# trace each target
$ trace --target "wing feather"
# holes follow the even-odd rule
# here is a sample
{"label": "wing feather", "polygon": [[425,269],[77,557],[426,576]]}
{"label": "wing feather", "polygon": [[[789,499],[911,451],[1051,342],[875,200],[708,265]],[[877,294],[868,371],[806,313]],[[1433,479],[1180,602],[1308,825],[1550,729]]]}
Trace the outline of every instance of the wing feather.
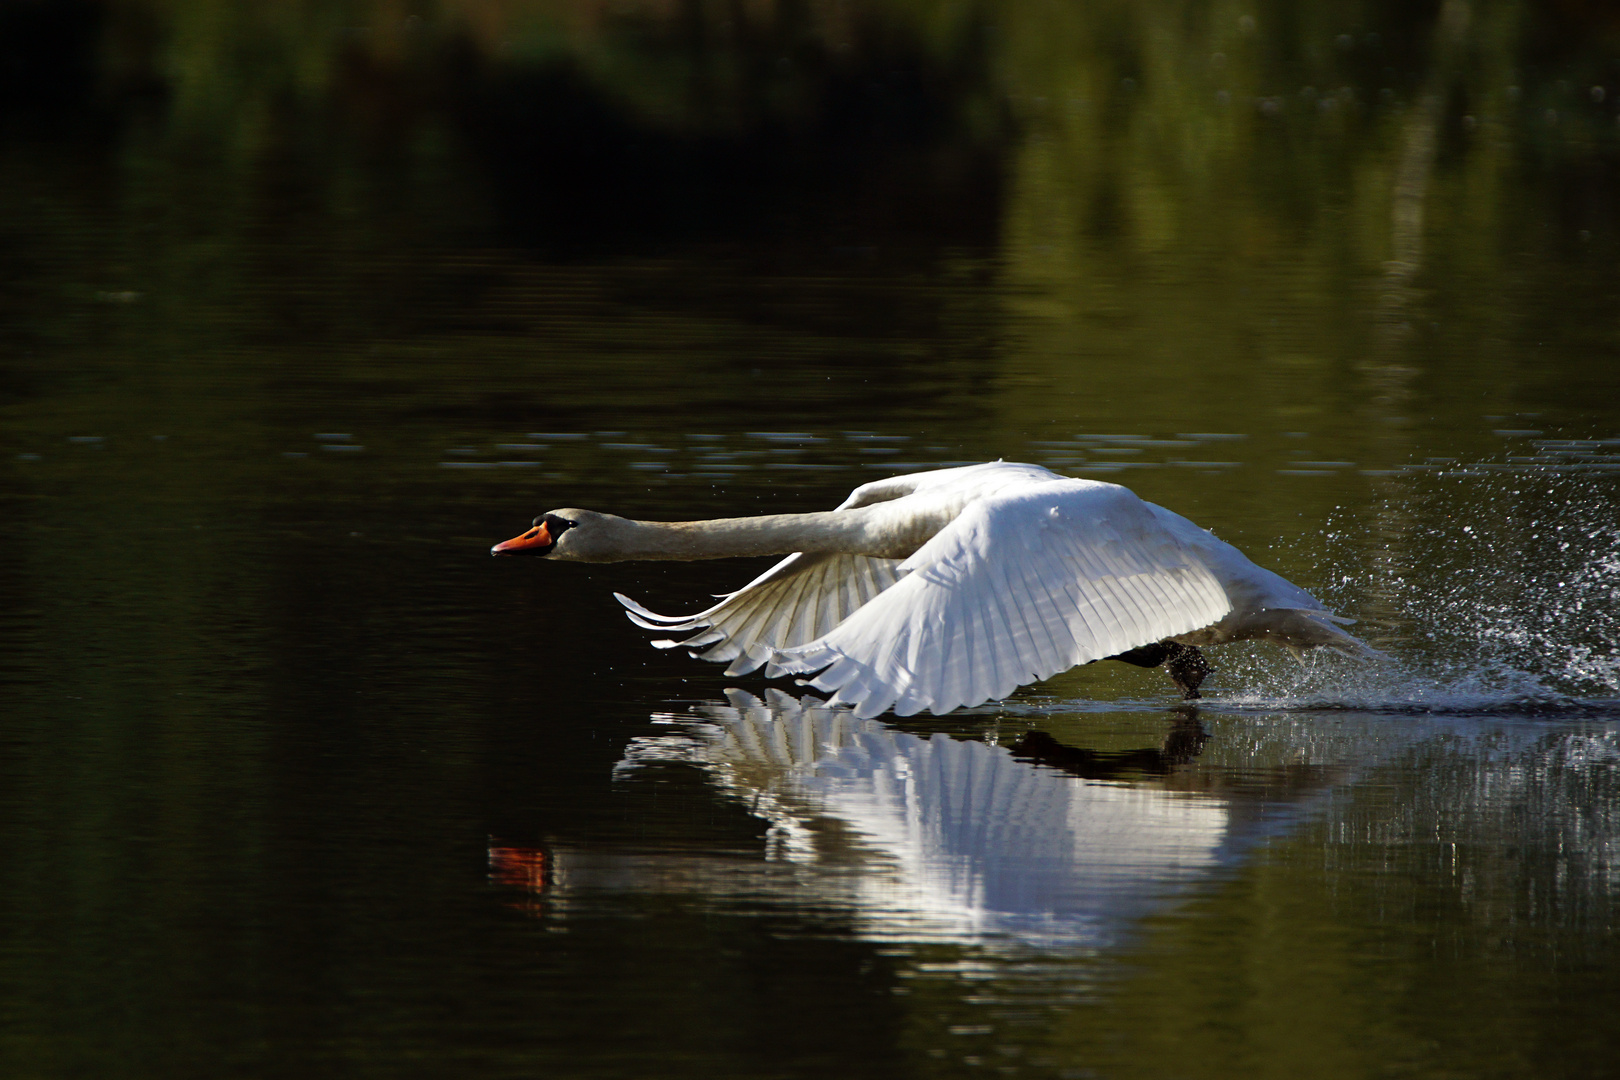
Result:
{"label": "wing feather", "polygon": [[[1074,638],[1067,621],[1059,616],[1059,612],[1072,606],[1078,592],[1070,582],[1042,582],[1040,588],[1032,590],[1027,603],[1015,606],[1028,629],[1032,644],[1028,652],[1023,654],[1031,676],[1038,679],[1040,670],[1058,670],[1064,659],[1074,649]],[[1016,570],[1022,580],[1036,580],[1022,544],[1011,550],[1016,561],[1004,572],[1008,575],[1001,586],[1008,595],[1013,595],[1012,571]]]}
{"label": "wing feather", "polygon": [[622,594],[614,594],[635,626],[666,634],[692,633],[687,639],[654,642],[661,648],[686,647],[704,659],[729,664],[728,675],[743,675],[771,662],[778,650],[802,645],[830,632],[855,611],[898,581],[900,561],[855,555],[807,556],[799,553],[783,559],[746,586],[721,598],[719,603],[690,616],[658,615]]}
{"label": "wing feather", "polygon": [[1014,630],[1013,622],[1007,610],[1007,591],[1002,587],[987,592],[985,598],[988,617],[986,628],[992,640],[1008,642],[1008,647],[990,650],[994,663],[992,674],[993,687],[992,697],[999,698],[1008,696],[1029,676],[1029,672],[1020,669],[1025,666],[1024,658],[1029,649],[1029,642]]}
{"label": "wing feather", "polygon": [[[906,575],[816,640],[779,649],[772,665],[781,671],[810,675],[809,683],[868,718],[893,707],[902,716],[925,709],[940,712],[1002,696],[1024,681],[1047,678],[1067,668],[1215,624],[1232,609],[1223,587],[1189,544],[1159,526],[1148,506],[1123,488],[1073,480],[1052,480],[983,499],[971,505],[898,568]],[[1025,632],[1006,609],[1016,607]]]}

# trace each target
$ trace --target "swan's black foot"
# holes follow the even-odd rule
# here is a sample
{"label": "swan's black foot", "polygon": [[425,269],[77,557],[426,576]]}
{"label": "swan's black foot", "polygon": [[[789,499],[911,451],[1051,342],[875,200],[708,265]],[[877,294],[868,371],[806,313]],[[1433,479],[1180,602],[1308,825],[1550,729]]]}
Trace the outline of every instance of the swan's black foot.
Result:
{"label": "swan's black foot", "polygon": [[1185,700],[1200,698],[1198,687],[1213,670],[1197,648],[1170,641],[1164,641],[1126,651],[1108,658],[1143,667],[1164,666]]}
{"label": "swan's black foot", "polygon": [[1165,666],[1172,680],[1185,699],[1189,700],[1201,697],[1198,688],[1213,670],[1197,647],[1173,643],[1169,644],[1169,653]]}

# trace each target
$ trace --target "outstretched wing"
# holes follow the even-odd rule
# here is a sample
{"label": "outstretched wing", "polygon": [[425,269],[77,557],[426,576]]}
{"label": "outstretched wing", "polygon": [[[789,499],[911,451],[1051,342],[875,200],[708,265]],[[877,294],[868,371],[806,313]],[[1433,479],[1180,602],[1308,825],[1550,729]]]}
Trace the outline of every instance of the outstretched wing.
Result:
{"label": "outstretched wing", "polygon": [[1008,695],[1020,685],[1044,679],[1074,666],[1211,625],[1232,610],[1225,589],[1187,541],[1158,522],[1149,505],[1122,487],[1081,480],[1055,480],[984,498],[970,506],[899,567],[900,579],[816,640],[781,649],[772,665],[782,672],[817,673],[808,683],[850,705],[864,719],[893,708],[897,714],[938,713]]}
{"label": "outstretched wing", "polygon": [[758,578],[705,611],[689,616],[664,616],[653,613],[622,594],[614,594],[638,627],[673,634],[698,632],[688,639],[655,641],[653,645],[665,648],[687,646],[703,659],[720,662],[734,661],[727,670],[728,675],[746,674],[769,662],[779,650],[805,644],[828,634],[851,614],[898,581],[900,561],[855,555],[808,555],[800,553],[788,556]]}

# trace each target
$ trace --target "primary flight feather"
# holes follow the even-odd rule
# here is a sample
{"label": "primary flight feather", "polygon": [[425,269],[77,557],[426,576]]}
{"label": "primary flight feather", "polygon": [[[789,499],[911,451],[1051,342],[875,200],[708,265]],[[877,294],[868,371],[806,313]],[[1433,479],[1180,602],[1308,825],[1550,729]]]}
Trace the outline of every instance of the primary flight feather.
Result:
{"label": "primary flight feather", "polygon": [[861,485],[835,511],[688,522],[642,522],[576,509],[556,509],[535,519],[533,529],[492,549],[497,555],[534,554],[561,561],[689,560],[786,553],[782,562],[708,609],[689,616],[661,616],[615,593],[637,626],[689,638],[653,642],[660,647],[686,646],[705,659],[730,663],[726,673],[796,674],[863,716],[947,711],[1005,697],[1018,687],[1095,660],[1113,658],[1146,666],[1164,665],[1188,698],[1209,670],[1196,647],[1260,637],[1298,650],[1326,646],[1360,657],[1377,654],[1341,629],[1315,598],[1189,521],[1114,484],[1061,476],[1037,465],[998,462],[904,475]]}

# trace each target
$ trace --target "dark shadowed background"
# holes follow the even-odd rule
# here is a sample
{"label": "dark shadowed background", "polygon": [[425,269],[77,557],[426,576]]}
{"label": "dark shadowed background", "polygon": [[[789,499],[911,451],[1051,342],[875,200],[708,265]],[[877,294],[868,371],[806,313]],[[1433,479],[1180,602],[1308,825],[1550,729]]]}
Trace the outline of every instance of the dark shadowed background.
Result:
{"label": "dark shadowed background", "polygon": [[[0,1070],[9,1076],[1124,1077],[1601,1077],[1620,1055],[1620,509],[1620,10],[1607,3],[1211,3],[1039,0],[349,0],[0,0]],[[1122,484],[1203,524],[1351,616],[1391,665],[1295,664],[1264,644],[1224,649],[1203,708],[1179,709],[1162,674],[1097,664],[962,714],[860,724],[645,644],[609,593],[678,613],[749,579],[755,564],[555,566],[485,554],[553,506],[673,519],[831,508],[855,485],[894,472],[1001,457]]]}

